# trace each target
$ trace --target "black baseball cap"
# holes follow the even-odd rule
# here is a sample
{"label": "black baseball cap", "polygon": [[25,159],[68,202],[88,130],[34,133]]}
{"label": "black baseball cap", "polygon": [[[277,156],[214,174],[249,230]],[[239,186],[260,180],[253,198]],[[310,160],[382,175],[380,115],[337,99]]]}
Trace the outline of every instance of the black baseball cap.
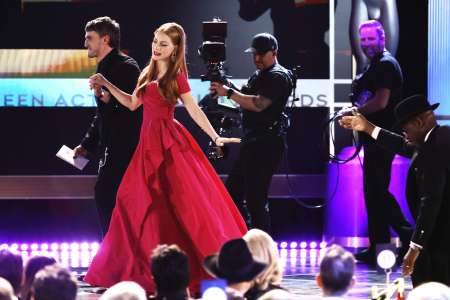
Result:
{"label": "black baseball cap", "polygon": [[245,50],[245,52],[250,52],[258,54],[263,54],[269,51],[274,51],[278,50],[278,43],[275,37],[272,35],[268,33],[262,33],[255,35],[252,40],[251,47]]}

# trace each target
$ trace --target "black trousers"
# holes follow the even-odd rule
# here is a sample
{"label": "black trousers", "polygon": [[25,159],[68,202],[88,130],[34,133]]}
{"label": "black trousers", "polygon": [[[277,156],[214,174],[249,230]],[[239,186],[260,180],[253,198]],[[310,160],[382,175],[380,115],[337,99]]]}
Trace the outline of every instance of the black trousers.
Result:
{"label": "black trousers", "polygon": [[244,137],[240,150],[238,158],[235,162],[225,185],[247,224],[251,228],[258,228],[271,234],[271,226],[267,196],[272,177],[282,157],[284,146],[282,137],[274,134],[262,134],[262,135],[250,137],[251,136]]}
{"label": "black trousers", "polygon": [[129,157],[125,157],[115,156],[109,153],[105,160],[104,156],[100,161],[98,175],[95,187],[95,200],[101,228],[102,236],[103,238],[108,230],[112,214],[116,201],[116,194],[129,162]]}
{"label": "black trousers", "polygon": [[394,158],[395,154],[387,151],[368,140],[364,145],[364,163],[363,167],[364,189],[365,202],[368,219],[368,232],[370,243],[372,247],[380,243],[390,243],[390,238],[389,227],[391,226],[398,234],[404,246],[408,247],[409,241],[412,234],[412,227],[404,216],[395,198],[389,191],[389,186],[391,175],[391,165]]}
{"label": "black trousers", "polygon": [[442,283],[450,287],[450,259],[448,249],[439,251],[431,249],[425,249],[420,252],[419,256],[416,261],[413,272],[411,277],[414,288],[415,287],[423,283],[433,281]]}

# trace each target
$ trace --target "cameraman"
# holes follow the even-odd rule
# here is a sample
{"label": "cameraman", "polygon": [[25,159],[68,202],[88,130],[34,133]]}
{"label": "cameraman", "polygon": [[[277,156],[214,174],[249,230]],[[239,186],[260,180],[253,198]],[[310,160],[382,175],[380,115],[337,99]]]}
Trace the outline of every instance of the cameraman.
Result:
{"label": "cameraman", "polygon": [[251,52],[253,56],[253,62],[258,70],[252,75],[240,92],[234,86],[230,87],[217,82],[211,82],[210,91],[218,96],[226,96],[239,104],[242,110],[243,118],[242,123],[244,134],[238,158],[233,167],[226,183],[228,190],[241,212],[249,227],[258,228],[270,233],[271,229],[267,196],[272,176],[281,160],[284,148],[283,140],[280,132],[282,113],[291,92],[293,84],[291,73],[277,62],[278,43],[273,35],[266,33],[254,35],[251,46],[246,52]]}

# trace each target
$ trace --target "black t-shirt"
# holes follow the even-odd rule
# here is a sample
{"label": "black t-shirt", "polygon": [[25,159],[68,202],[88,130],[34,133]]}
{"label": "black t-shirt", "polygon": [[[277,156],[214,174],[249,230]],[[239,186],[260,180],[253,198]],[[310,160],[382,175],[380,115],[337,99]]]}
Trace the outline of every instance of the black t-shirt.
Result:
{"label": "black t-shirt", "polygon": [[[85,148],[92,153],[103,153],[105,147],[108,147],[110,155],[115,155],[115,159],[121,160],[118,157],[125,157],[124,161],[128,162],[132,155],[138,142],[142,117],[142,108],[132,112],[117,100],[112,95],[110,100],[107,104],[96,98],[97,106],[96,114],[92,123],[81,144]],[[100,73],[113,84],[123,91],[130,94],[134,91],[140,72],[137,62],[132,58],[123,54],[115,48],[97,65],[97,72]]]}
{"label": "black t-shirt", "polygon": [[400,101],[402,96],[401,89],[403,81],[403,75],[399,64],[395,58],[387,51],[384,51],[383,53],[373,59],[366,70],[362,73],[357,75],[353,87],[353,92],[356,99],[363,103],[375,94],[376,90],[382,88],[386,88],[390,90],[390,96],[387,107],[380,111],[366,115],[367,119],[376,125],[384,128],[391,129],[395,121],[394,110],[395,105]]}
{"label": "black t-shirt", "polygon": [[272,104],[264,110],[260,112],[256,112],[243,109],[243,125],[244,129],[255,130],[266,130],[276,125],[280,118],[287,101],[292,90],[292,80],[289,71],[277,63],[270,68],[263,70],[257,70],[250,78],[246,86],[243,87],[242,92],[248,95],[259,95],[271,100]]}

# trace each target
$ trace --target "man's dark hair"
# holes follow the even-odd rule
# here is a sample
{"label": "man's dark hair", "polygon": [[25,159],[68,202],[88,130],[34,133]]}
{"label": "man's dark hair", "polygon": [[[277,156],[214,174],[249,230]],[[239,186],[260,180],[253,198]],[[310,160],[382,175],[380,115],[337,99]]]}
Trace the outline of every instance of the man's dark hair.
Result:
{"label": "man's dark hair", "polygon": [[23,271],[23,262],[22,257],[18,254],[13,253],[10,251],[5,249],[0,251],[0,276],[7,280],[13,288],[16,295],[20,290],[22,281]]}
{"label": "man's dark hair", "polygon": [[61,300],[75,300],[77,293],[77,284],[76,280],[67,269],[57,265],[52,265],[46,267],[38,272],[35,276],[32,287],[32,294],[35,300],[52,300],[56,299]]}
{"label": "man's dark hair", "polygon": [[323,285],[323,289],[330,295],[340,295],[345,294],[350,286],[354,274],[355,264],[355,260],[352,254],[341,247],[333,244],[326,252],[320,264],[320,275]]}
{"label": "man's dark hair", "polygon": [[151,269],[158,295],[165,294],[173,294],[176,292],[183,292],[187,287],[189,283],[189,272],[188,259],[185,253],[176,245],[158,245],[153,251],[151,258]]}
{"label": "man's dark hair", "polygon": [[90,21],[86,24],[85,29],[86,32],[90,31],[94,31],[98,33],[102,38],[106,35],[110,36],[109,43],[109,47],[120,49],[120,25],[114,20],[109,17],[105,16],[106,17],[100,17]]}

